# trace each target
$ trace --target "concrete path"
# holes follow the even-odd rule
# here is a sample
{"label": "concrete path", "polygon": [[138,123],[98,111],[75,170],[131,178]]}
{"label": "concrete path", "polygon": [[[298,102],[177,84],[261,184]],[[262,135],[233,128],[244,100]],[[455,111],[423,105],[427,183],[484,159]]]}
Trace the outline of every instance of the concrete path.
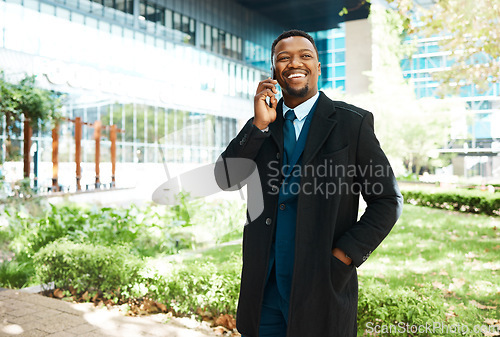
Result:
{"label": "concrete path", "polygon": [[104,336],[131,337],[142,336],[195,337],[217,336],[210,327],[189,319],[173,318],[163,314],[140,317],[130,317],[124,316],[116,310],[108,310],[104,308],[95,308],[92,303],[74,304],[36,294],[32,294],[17,290],[6,290],[0,288],[0,336],[34,336],[39,337],[48,336],[59,337],[66,336],[93,337]]}

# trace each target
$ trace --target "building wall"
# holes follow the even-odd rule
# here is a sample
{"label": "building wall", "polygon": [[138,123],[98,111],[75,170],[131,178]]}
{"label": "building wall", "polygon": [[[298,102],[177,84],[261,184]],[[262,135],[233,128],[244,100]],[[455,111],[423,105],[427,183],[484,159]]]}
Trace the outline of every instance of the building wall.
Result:
{"label": "building wall", "polygon": [[[236,134],[241,124],[253,115],[252,101],[257,83],[268,75],[271,42],[283,30],[272,22],[228,0],[199,1],[93,0],[8,0],[0,2],[0,69],[4,70],[8,80],[16,82],[27,74],[37,74],[37,85],[60,94],[64,102],[63,115],[71,119],[78,117],[90,124],[100,119],[104,125],[117,125],[123,132],[118,135],[117,158],[118,163],[159,163],[200,164],[213,162]],[[33,141],[38,144],[38,153],[41,185],[50,185],[51,171],[46,170],[51,164],[51,132],[34,134]],[[61,167],[71,167],[74,157],[74,123],[62,122],[59,129],[60,135],[59,160]],[[93,167],[95,143],[92,126],[83,126],[82,159],[86,168]],[[101,142],[101,161],[104,168],[110,160],[110,145],[108,130],[103,130]],[[5,116],[0,116],[0,162],[5,162]],[[22,156],[22,131],[14,136],[13,143]],[[87,183],[94,181],[89,168]]]}
{"label": "building wall", "polygon": [[372,70],[372,33],[371,24],[369,19],[367,19],[350,21],[345,23],[346,55],[346,93],[350,95],[355,95],[369,92],[370,80],[366,73]]}

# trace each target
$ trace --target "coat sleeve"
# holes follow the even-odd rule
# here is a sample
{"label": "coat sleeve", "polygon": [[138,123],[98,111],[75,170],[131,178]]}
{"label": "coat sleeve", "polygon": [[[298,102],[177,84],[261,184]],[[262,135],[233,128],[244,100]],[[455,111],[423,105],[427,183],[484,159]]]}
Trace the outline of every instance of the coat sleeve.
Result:
{"label": "coat sleeve", "polygon": [[344,233],[336,242],[336,247],[340,248],[353,260],[353,264],[358,267],[363,263],[388,234],[401,214],[402,210],[403,200],[391,167],[374,133],[373,116],[369,111],[362,120],[358,138],[358,147],[356,153],[356,168],[357,172],[356,181],[360,187],[362,195],[367,205],[366,210],[359,220]]}
{"label": "coat sleeve", "polygon": [[235,138],[230,142],[225,151],[221,154],[217,160],[214,171],[216,181],[219,187],[224,190],[232,190],[242,188],[239,184],[251,175],[256,168],[254,160],[266,138],[270,136],[270,132],[263,132],[253,124],[253,117],[245,125]]}

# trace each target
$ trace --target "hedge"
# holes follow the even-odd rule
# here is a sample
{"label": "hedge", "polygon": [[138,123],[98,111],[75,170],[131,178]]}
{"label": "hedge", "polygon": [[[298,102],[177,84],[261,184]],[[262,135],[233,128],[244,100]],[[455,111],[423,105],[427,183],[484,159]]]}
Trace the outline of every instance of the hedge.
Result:
{"label": "hedge", "polygon": [[410,204],[457,211],[490,215],[495,216],[500,216],[500,194],[498,193],[492,194],[487,192],[464,190],[434,191],[412,190],[402,190],[405,202]]}

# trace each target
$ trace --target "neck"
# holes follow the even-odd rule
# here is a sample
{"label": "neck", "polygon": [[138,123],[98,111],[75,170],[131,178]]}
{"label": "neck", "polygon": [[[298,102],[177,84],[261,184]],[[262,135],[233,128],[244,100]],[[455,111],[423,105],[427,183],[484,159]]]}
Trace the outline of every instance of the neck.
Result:
{"label": "neck", "polygon": [[314,96],[319,91],[317,91],[304,97],[291,96],[283,92],[283,99],[286,106],[292,109],[306,101]]}

